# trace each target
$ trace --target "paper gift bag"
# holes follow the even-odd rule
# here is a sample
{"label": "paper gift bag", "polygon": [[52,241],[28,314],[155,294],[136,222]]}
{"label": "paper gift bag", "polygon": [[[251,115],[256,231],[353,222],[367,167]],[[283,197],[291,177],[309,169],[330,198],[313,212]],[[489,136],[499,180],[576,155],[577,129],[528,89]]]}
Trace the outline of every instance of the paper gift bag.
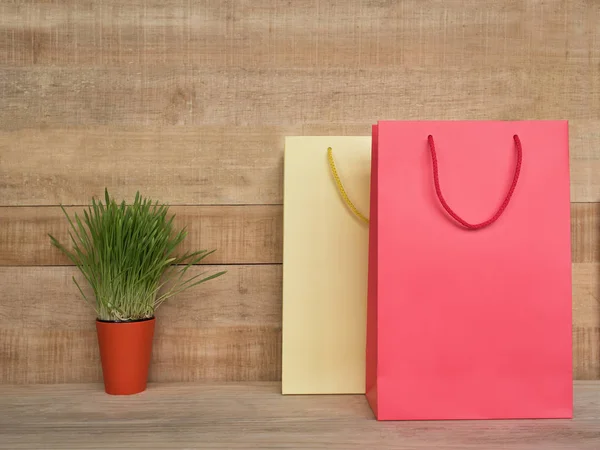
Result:
{"label": "paper gift bag", "polygon": [[551,418],[572,418],[571,279],[568,123],[560,121],[496,122],[492,121],[420,122],[383,121],[374,127],[373,144],[371,218],[367,351],[367,399],[379,420]]}
{"label": "paper gift bag", "polygon": [[[308,394],[365,393],[366,302],[368,269],[368,222],[371,143],[371,136],[310,136],[312,137],[286,137],[284,159],[284,208],[282,382],[282,394]],[[341,191],[337,188],[335,174],[343,185]]]}

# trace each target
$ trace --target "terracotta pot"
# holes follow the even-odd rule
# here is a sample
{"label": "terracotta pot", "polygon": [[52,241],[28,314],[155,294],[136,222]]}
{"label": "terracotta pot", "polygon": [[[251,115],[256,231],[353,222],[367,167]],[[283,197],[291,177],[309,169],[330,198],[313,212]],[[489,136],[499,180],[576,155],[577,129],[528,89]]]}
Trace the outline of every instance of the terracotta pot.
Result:
{"label": "terracotta pot", "polygon": [[114,395],[129,395],[141,392],[146,389],[149,368],[151,357],[155,323],[155,318],[126,322],[113,322],[96,320],[97,333],[105,388],[106,393]]}

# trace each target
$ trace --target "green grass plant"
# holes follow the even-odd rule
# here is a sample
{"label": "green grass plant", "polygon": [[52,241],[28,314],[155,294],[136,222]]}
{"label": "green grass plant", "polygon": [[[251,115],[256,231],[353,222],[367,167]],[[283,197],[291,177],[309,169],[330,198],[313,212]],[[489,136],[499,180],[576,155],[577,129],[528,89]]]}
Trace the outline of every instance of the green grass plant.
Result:
{"label": "green grass plant", "polygon": [[61,205],[70,227],[69,235],[72,249],[68,249],[50,234],[51,243],[65,254],[81,272],[91,287],[95,298],[91,299],[84,291],[75,278],[73,280],[84,299],[93,306],[99,320],[123,322],[153,318],[157,308],[168,299],[192,287],[223,275],[224,270],[207,276],[205,272],[190,276],[188,270],[215,251],[202,250],[180,254],[176,251],[187,235],[186,229],[175,230],[173,225],[174,215],[168,218],[168,207],[143,197],[137,192],[133,204],[126,204],[124,200],[118,205],[105,188],[105,203],[92,198],[92,203],[83,213],[83,218],[75,212],[73,220]]}

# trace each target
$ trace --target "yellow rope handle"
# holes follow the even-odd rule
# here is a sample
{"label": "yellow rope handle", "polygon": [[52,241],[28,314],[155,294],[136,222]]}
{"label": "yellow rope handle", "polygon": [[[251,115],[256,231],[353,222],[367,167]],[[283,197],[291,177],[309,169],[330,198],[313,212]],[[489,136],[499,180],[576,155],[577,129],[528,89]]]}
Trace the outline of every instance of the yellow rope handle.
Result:
{"label": "yellow rope handle", "polygon": [[370,220],[364,216],[354,205],[347,195],[337,171],[332,152],[332,148],[328,146],[328,157],[330,168],[336,184],[337,188],[345,203],[356,216],[363,221],[368,224]]}

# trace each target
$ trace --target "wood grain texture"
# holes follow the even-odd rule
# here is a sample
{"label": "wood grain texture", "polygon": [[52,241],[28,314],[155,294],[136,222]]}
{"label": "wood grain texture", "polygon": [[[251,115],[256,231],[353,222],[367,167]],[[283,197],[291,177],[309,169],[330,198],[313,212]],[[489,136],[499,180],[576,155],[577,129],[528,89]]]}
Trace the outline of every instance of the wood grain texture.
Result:
{"label": "wood grain texture", "polygon": [[594,0],[549,0],[537,2],[481,0],[465,7],[464,2],[446,2],[438,0],[368,1],[348,2],[344,0],[244,1],[131,0],[124,2],[117,0],[64,0],[58,4],[41,0],[26,3],[4,2],[0,7],[0,35],[6,42],[0,49],[0,63],[5,65],[110,66],[139,65],[171,66],[181,64],[215,68],[229,67],[262,68],[300,67],[370,67],[419,65],[428,67],[507,66],[539,65],[548,66],[568,66],[600,62],[600,50],[597,44],[600,7]]}
{"label": "wood grain texture", "polygon": [[363,395],[281,396],[279,383],[189,384],[150,384],[146,392],[138,395],[118,398],[104,394],[102,385],[96,384],[41,386],[0,386],[0,449],[122,449],[126,448],[161,449],[332,449],[347,450],[382,449],[413,450],[434,448],[444,450],[467,449],[506,450],[597,450],[600,446],[600,384],[596,382],[575,382],[574,387],[574,416],[573,420],[557,419],[535,420],[376,422]]}
{"label": "wood grain texture", "polygon": [[[242,205],[236,206],[172,206],[169,211],[176,216],[175,225],[187,227],[188,235],[181,249],[217,248],[217,252],[204,261],[211,264],[281,263],[283,246],[282,205]],[[47,233],[51,233],[64,243],[68,241],[68,225],[59,207],[0,207],[0,266],[43,265],[72,265],[70,261],[49,244]],[[571,225],[572,259],[574,263],[600,262],[600,203],[573,203],[571,207]],[[80,213],[83,207],[66,207],[67,212],[72,216],[75,212]]]}
{"label": "wood grain texture", "polygon": [[[161,336],[156,343],[153,380],[259,380],[279,378],[280,301],[281,267],[269,265],[281,261],[281,216],[284,136],[295,135],[369,135],[371,124],[380,119],[569,119],[574,278],[574,371],[579,378],[600,378],[599,240],[600,170],[600,3],[594,0],[483,0],[476,2],[432,0],[370,1],[260,0],[128,0],[32,0],[27,2],[0,1],[0,265],[32,267],[0,267],[0,382],[58,382],[99,380],[93,323],[69,280],[72,272],[60,255],[45,243],[47,228],[65,236],[64,223],[58,221],[56,205],[83,206],[107,187],[116,198],[132,198],[136,191],[174,206],[191,229],[189,246],[218,248],[211,264],[270,264],[263,266],[230,266],[232,273],[165,307]],[[205,297],[203,303],[189,301],[195,295]]]}
{"label": "wood grain texture", "polygon": [[[193,288],[171,299],[157,310],[157,325],[150,379],[157,381],[234,380],[276,380],[280,378],[281,340],[281,266],[277,265],[204,266],[195,268],[190,272],[228,270],[224,276]],[[0,383],[55,383],[97,381],[101,378],[93,310],[81,297],[71,279],[73,275],[80,277],[75,267],[0,267],[0,275],[3,285],[2,301],[0,301]]]}
{"label": "wood grain texture", "polygon": [[585,204],[577,203],[571,203],[571,234],[572,262],[579,263],[600,262],[600,203],[589,203]]}
{"label": "wood grain texture", "polygon": [[[203,263],[218,264],[282,263],[282,206],[258,205],[253,206],[174,206],[169,208],[169,214],[175,214],[175,227],[179,228],[186,227],[188,235],[181,245],[180,252],[204,249],[216,249],[216,252],[206,258]],[[69,224],[61,209],[57,207],[0,207],[0,265],[73,265],[70,260],[50,244],[48,233],[56,237],[61,243],[69,244]],[[69,207],[65,210],[73,218],[75,213],[82,217],[84,207]]]}
{"label": "wood grain texture", "polygon": [[194,128],[171,127],[167,128],[141,127],[134,130],[107,127],[75,129],[53,129],[25,130],[0,134],[0,205],[88,205],[92,196],[103,196],[105,186],[116,198],[133,198],[137,190],[150,197],[171,204],[252,204],[281,203],[283,138],[271,128],[232,127],[228,126],[214,127],[199,126]]}
{"label": "wood grain texture", "polygon": [[[157,332],[151,376],[154,381],[235,380],[278,380],[281,376],[281,265],[225,266],[229,272],[224,276],[186,292],[162,306],[157,313]],[[81,299],[70,277],[79,274],[74,267],[0,267],[0,278],[3,282],[3,300],[0,304],[0,383],[52,383],[96,381],[100,379],[93,311]],[[600,263],[573,264],[573,312],[574,378],[579,379],[600,379],[600,301]],[[203,266],[194,270],[217,270],[219,266]]]}
{"label": "wood grain texture", "polygon": [[[95,127],[26,129],[18,131],[0,131],[0,206],[87,205],[93,196],[102,196],[105,186],[116,198],[132,198],[139,189],[146,195],[174,205],[242,204],[281,204],[283,200],[283,152],[285,135],[370,135],[370,127],[380,116],[375,114],[370,122],[366,117],[354,124],[326,124],[271,126],[225,126],[111,127]],[[571,198],[573,202],[600,202],[600,103],[597,120],[569,120],[571,163]],[[437,113],[430,111],[428,117],[432,118]]]}
{"label": "wood grain texture", "polygon": [[600,120],[600,67],[597,63],[551,67],[528,65],[514,68],[471,66],[452,68],[443,66],[434,70],[425,67],[367,68],[247,69],[243,68],[217,69],[186,67],[174,68],[149,66],[141,70],[135,67],[113,68],[84,66],[80,68],[50,67],[0,67],[0,92],[4,92],[0,104],[1,130],[18,130],[34,127],[142,125],[151,126],[184,125],[287,125],[299,123],[369,123],[378,119],[464,119],[522,120],[530,118],[543,119]]}
{"label": "wood grain texture", "polygon": [[596,263],[573,264],[573,370],[575,379],[600,379],[600,264]]}

